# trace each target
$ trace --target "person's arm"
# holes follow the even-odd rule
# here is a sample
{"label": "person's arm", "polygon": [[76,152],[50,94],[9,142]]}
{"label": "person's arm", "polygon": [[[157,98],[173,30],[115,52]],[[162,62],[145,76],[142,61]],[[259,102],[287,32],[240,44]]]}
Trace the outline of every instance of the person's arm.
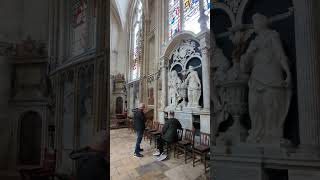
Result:
{"label": "person's arm", "polygon": [[182,127],[182,126],[178,119],[175,119],[175,120],[177,124],[177,129],[180,129],[181,131]]}
{"label": "person's arm", "polygon": [[165,134],[169,127],[168,121],[170,120],[167,120],[164,125],[162,129],[162,133],[161,131],[162,135]]}

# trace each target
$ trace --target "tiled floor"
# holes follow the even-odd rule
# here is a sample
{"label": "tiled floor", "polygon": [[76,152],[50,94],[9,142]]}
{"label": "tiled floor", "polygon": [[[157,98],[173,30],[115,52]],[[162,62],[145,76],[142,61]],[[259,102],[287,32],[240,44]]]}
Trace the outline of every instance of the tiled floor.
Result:
{"label": "tiled floor", "polygon": [[111,162],[111,179],[114,180],[158,180],[162,179],[167,180],[195,180],[208,179],[204,173],[204,165],[198,162],[196,167],[192,167],[192,163],[191,159],[187,164],[184,163],[184,159],[181,155],[179,159],[174,158],[172,153],[171,158],[163,161],[157,161],[152,154],[155,150],[152,143],[152,147],[150,146],[148,141],[143,140],[141,147],[145,150],[141,153],[145,156],[142,158],[137,158],[133,156],[133,152],[136,138],[134,133],[129,130],[125,128],[125,129],[110,130],[111,148],[111,154],[110,158]]}

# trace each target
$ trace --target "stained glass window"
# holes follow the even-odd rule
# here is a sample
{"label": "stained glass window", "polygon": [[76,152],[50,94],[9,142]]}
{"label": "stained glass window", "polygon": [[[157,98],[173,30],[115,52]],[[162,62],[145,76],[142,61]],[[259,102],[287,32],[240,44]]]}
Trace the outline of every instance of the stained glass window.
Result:
{"label": "stained glass window", "polygon": [[195,34],[199,33],[201,29],[200,30],[200,25],[198,22],[200,15],[199,0],[184,0],[184,21],[184,30],[191,31],[195,33]]}
{"label": "stained glass window", "polygon": [[[168,4],[169,12],[169,29],[168,27],[169,33],[169,40],[173,38],[174,35],[178,32],[182,30],[190,31],[196,34],[197,34],[201,31],[200,24],[198,21],[200,17],[200,12],[204,12],[205,15],[209,17],[209,21],[210,21],[210,9],[211,5],[210,0],[169,0],[169,6]],[[210,28],[210,23],[211,22],[207,22],[207,26],[209,30]],[[201,5],[203,1],[203,7],[200,7],[200,3]],[[183,27],[181,27],[181,24],[183,24]]]}
{"label": "stained glass window", "polygon": [[211,4],[210,0],[203,0],[204,2],[204,10],[205,16],[206,14],[209,18],[207,24],[208,29],[210,29],[210,14]]}
{"label": "stained glass window", "polygon": [[139,57],[141,46],[141,38],[142,20],[142,4],[140,0],[136,3],[135,15],[133,18],[133,26],[132,46],[132,53],[131,72],[131,80],[135,80],[135,79],[139,78],[139,66],[138,61],[139,63]]}
{"label": "stained glass window", "polygon": [[175,34],[179,32],[181,28],[180,15],[180,1],[178,0],[170,0],[169,5],[169,39],[171,39]]}

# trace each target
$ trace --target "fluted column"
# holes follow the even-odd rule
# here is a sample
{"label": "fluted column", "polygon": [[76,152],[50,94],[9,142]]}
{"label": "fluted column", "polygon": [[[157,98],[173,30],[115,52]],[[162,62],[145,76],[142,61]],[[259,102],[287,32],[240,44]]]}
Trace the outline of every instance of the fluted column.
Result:
{"label": "fluted column", "polygon": [[167,80],[168,82],[167,76],[168,72],[167,74],[167,66],[166,68],[167,63],[167,59],[166,57],[162,57],[160,60],[161,75],[162,85],[161,83],[162,87],[161,102],[162,102],[161,105],[161,109],[164,110],[164,109],[167,105],[168,100],[167,91]]}
{"label": "fluted column", "polygon": [[210,58],[209,54],[210,42],[210,32],[208,31],[203,31],[198,37],[198,38],[200,41],[200,47],[202,55],[202,78],[203,96],[203,107],[204,111],[209,111],[210,109],[210,66]]}
{"label": "fluted column", "polygon": [[312,151],[320,153],[317,149],[319,149],[320,141],[320,95],[319,97],[320,89],[320,55],[318,50],[318,43],[319,37],[316,31],[316,20],[314,8],[316,0],[303,1],[299,0],[295,0],[294,3],[296,12],[295,13],[296,44],[297,58],[296,62],[297,70],[298,103],[299,107],[299,112],[300,146],[303,151]]}

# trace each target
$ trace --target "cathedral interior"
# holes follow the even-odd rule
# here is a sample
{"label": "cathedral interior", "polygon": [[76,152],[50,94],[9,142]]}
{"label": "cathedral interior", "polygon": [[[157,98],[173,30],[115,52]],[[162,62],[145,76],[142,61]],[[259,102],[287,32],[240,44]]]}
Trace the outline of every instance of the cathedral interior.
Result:
{"label": "cathedral interior", "polygon": [[[112,179],[183,179],[198,180],[203,179],[226,180],[320,180],[320,62],[320,21],[319,17],[320,2],[316,0],[154,0],[2,0],[0,5],[0,100],[0,180],[23,180],[25,175],[66,180],[71,180],[78,166],[69,156],[72,151],[89,145],[99,133],[106,132],[109,166],[108,171]],[[145,104],[146,127],[160,132],[170,112],[181,123],[183,130],[180,140],[191,140],[187,146],[174,145],[168,159],[158,162],[151,154],[155,151],[157,134],[151,132],[145,133],[142,142],[144,158],[134,159],[133,154],[136,137],[133,127],[134,114],[141,103]]]}

